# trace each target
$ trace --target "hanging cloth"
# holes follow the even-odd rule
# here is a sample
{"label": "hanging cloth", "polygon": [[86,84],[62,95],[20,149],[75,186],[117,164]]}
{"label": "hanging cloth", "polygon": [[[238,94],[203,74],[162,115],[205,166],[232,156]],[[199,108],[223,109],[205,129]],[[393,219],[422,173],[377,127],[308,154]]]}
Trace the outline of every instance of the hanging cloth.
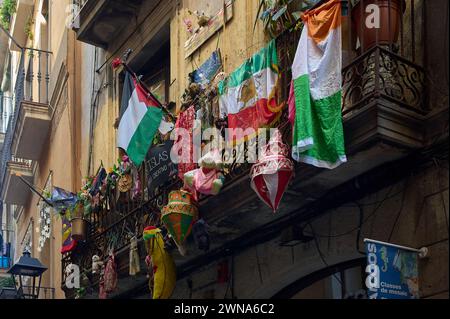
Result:
{"label": "hanging cloth", "polygon": [[[293,85],[290,98],[291,102],[295,101],[295,116],[293,132],[293,138],[292,157],[297,161],[323,168],[333,169],[346,162],[344,135],[342,120],[342,80],[341,1],[337,0],[327,1],[327,2],[315,9],[306,12],[302,17],[304,26],[292,68]],[[291,109],[290,118],[294,116]]]}
{"label": "hanging cloth", "polygon": [[149,278],[149,286],[152,291],[153,299],[167,299],[171,296],[176,284],[176,266],[171,256],[166,251],[164,247],[164,240],[160,229],[150,226],[144,229],[143,236],[147,252],[150,257],[146,259],[147,264],[153,266],[153,277]]}
{"label": "hanging cloth", "polygon": [[114,252],[113,254],[112,252],[109,257],[105,268],[104,277],[104,289],[106,293],[110,293],[114,291],[116,289],[117,285],[117,269]]}
{"label": "hanging cloth", "polygon": [[[194,162],[194,151],[193,134],[195,122],[195,109],[193,105],[186,110],[180,114],[175,125],[175,129],[182,129],[180,134],[177,133],[177,138],[174,144],[173,148],[178,156],[178,175],[181,180],[185,179],[184,178],[184,174],[188,172],[197,168],[196,164]],[[188,135],[186,136],[182,133],[186,133],[186,131]]]}
{"label": "hanging cloth", "polygon": [[136,236],[133,236],[130,241],[129,263],[129,275],[134,276],[140,272],[140,261],[138,249],[138,241]]}

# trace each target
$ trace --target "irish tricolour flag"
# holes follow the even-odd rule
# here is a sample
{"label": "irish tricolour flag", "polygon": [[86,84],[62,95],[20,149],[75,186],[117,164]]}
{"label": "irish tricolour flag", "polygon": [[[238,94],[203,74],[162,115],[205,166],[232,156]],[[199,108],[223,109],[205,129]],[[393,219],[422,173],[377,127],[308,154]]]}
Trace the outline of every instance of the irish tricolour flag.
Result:
{"label": "irish tricolour flag", "polygon": [[154,137],[162,122],[163,113],[161,108],[157,106],[159,103],[149,96],[139,83],[128,73],[125,78],[122,100],[120,122],[118,130],[118,147],[123,148],[133,163],[138,166],[142,163],[153,141]]}
{"label": "irish tricolour flag", "polygon": [[331,0],[315,9],[306,12],[303,17],[304,26],[292,68],[293,82],[293,87],[291,99],[295,104],[295,118],[294,122],[292,155],[295,160],[319,167],[332,169],[347,161],[345,151],[341,107],[341,90],[342,84],[341,69],[342,65],[341,40],[341,0]]}

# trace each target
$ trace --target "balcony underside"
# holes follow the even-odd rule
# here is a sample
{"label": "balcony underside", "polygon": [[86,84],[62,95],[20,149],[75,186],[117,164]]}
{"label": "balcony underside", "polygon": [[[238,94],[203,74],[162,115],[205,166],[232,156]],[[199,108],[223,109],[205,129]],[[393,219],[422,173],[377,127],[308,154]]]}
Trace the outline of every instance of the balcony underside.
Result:
{"label": "balcony underside", "polygon": [[92,0],[88,0],[80,10],[73,27],[77,33],[77,40],[100,47],[107,48],[109,43],[119,35],[125,28],[129,27],[131,22],[136,21],[139,14],[139,9],[144,0],[102,0],[96,1]]}
{"label": "balcony underside", "polygon": [[46,143],[51,121],[49,107],[47,104],[42,104],[23,101],[20,107],[20,112],[15,131],[12,147],[12,152],[18,157],[33,160],[39,160],[43,149]]}
{"label": "balcony underside", "polygon": [[26,205],[29,196],[31,192],[30,189],[21,179],[22,178],[32,185],[33,181],[33,172],[31,166],[23,163],[9,162],[7,165],[7,170],[4,183],[3,190],[2,198],[5,203],[15,205],[22,206]]}

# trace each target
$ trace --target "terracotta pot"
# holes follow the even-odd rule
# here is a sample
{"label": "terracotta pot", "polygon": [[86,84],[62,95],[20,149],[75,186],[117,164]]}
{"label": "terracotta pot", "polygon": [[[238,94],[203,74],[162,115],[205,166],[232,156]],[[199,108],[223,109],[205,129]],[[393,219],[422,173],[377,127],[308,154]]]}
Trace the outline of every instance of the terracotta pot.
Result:
{"label": "terracotta pot", "polygon": [[77,241],[81,241],[86,240],[87,230],[88,226],[88,222],[85,219],[81,218],[73,218],[71,222],[72,224],[72,238]]}
{"label": "terracotta pot", "polygon": [[[377,45],[389,45],[397,42],[399,35],[400,25],[403,13],[406,7],[404,0],[360,0],[352,10],[352,19],[353,27],[360,41],[362,52],[364,52]],[[371,10],[368,14],[366,11],[367,6],[372,4],[378,5],[380,9],[380,28],[368,28],[365,22],[367,17],[373,13]]]}
{"label": "terracotta pot", "polygon": [[82,205],[78,205],[73,213],[73,217],[71,221],[72,227],[72,232],[71,234],[73,239],[77,241],[81,241],[86,240],[87,234],[88,225],[88,221],[87,220],[83,218],[84,212],[84,206]]}

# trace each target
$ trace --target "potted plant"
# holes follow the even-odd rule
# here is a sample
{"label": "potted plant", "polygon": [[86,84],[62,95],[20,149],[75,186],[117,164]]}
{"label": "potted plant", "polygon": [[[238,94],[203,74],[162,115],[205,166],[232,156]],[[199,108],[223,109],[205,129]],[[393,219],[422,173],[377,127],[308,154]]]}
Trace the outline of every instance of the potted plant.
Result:
{"label": "potted plant", "polygon": [[72,238],[77,241],[81,241],[86,240],[89,220],[87,219],[92,212],[92,197],[89,192],[91,188],[94,177],[88,177],[85,181],[84,185],[81,190],[77,195],[78,199],[76,205],[72,208],[71,213],[72,234]]}
{"label": "potted plant", "polygon": [[73,209],[71,216],[72,232],[72,238],[77,241],[82,241],[86,240],[87,236],[88,222],[86,218],[85,217],[85,208],[82,201],[79,201],[75,206]]}
{"label": "potted plant", "polygon": [[[377,45],[390,45],[396,43],[398,39],[402,16],[406,8],[405,0],[352,0],[352,19],[353,27],[360,42],[362,53]],[[380,19],[379,24],[379,28],[372,27],[370,24],[366,23],[368,18],[371,20],[374,13],[373,10],[365,10],[370,5],[377,5],[379,8]]]}

